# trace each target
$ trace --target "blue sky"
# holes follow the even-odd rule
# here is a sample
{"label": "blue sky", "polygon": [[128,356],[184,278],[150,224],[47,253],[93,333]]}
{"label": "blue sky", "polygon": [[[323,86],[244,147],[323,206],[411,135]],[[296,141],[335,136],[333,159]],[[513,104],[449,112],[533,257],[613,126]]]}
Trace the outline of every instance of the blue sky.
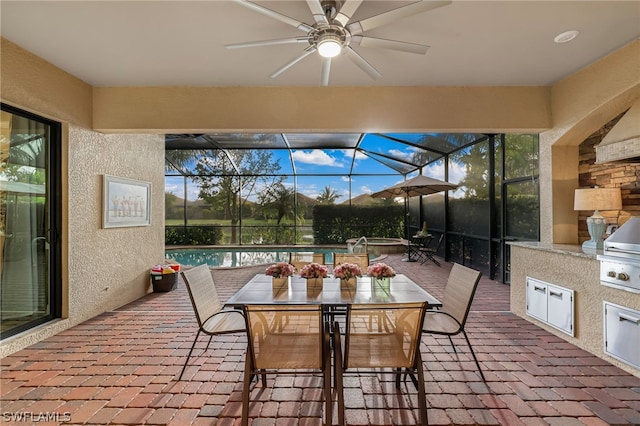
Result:
{"label": "blue sky", "polygon": [[[287,176],[284,184],[290,187],[294,185],[294,169],[297,176],[297,191],[311,198],[316,198],[328,186],[336,190],[340,196],[338,203],[348,200],[350,186],[352,197],[365,193],[373,193],[402,181],[403,177],[398,171],[355,149],[342,149],[274,149],[269,151],[281,166],[280,172]],[[401,160],[395,164],[403,168],[401,161],[410,161],[419,148],[391,141],[378,136],[363,140],[360,147],[383,161],[388,161],[380,156],[386,156]],[[165,190],[183,198],[183,178],[166,177]],[[423,169],[423,174],[439,179],[444,179],[444,167],[442,162],[435,162]],[[458,183],[464,176],[464,168],[460,165],[453,163],[449,165],[449,182]],[[197,199],[198,189],[193,185],[189,185],[187,199],[192,200]],[[417,172],[409,173],[408,178],[415,176]]]}

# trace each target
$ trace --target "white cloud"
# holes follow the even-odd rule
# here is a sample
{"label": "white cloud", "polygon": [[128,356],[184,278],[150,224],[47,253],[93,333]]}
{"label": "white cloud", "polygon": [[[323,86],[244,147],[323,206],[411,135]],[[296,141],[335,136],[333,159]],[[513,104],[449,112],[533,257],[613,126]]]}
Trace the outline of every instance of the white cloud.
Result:
{"label": "white cloud", "polygon": [[363,193],[370,194],[374,192],[367,186],[365,185],[360,187],[359,188],[360,192]]}
{"label": "white cloud", "polygon": [[325,151],[319,150],[314,150],[309,151],[297,150],[292,152],[292,156],[294,160],[304,163],[325,166],[340,167],[341,165],[335,158],[328,155]]}
{"label": "white cloud", "polygon": [[416,150],[415,148],[411,147],[407,147],[405,151],[393,149],[388,151],[389,155],[406,161],[411,161]]}

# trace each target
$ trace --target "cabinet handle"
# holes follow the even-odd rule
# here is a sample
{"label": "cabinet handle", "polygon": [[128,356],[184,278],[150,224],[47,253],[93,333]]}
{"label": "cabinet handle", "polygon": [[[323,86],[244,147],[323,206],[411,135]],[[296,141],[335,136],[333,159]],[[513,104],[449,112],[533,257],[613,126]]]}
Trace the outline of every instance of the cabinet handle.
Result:
{"label": "cabinet handle", "polygon": [[623,314],[624,313],[619,313],[619,320],[620,322],[625,321],[631,322],[637,325],[640,325],[640,318],[636,318],[632,316]]}
{"label": "cabinet handle", "polygon": [[534,290],[539,292],[546,293],[546,289],[543,287],[534,286]]}
{"label": "cabinet handle", "polygon": [[556,297],[562,300],[563,299],[563,295],[562,293],[558,293],[553,291],[549,291],[549,295],[552,296]]}

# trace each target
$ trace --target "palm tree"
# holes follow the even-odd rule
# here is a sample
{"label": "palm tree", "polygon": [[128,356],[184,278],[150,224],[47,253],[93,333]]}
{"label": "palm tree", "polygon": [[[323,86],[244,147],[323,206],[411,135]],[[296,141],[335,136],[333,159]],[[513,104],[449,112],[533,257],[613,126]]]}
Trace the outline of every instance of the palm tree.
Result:
{"label": "palm tree", "polygon": [[340,196],[336,190],[328,186],[326,186],[323,191],[320,195],[316,197],[317,204],[330,205],[335,204],[336,201]]}

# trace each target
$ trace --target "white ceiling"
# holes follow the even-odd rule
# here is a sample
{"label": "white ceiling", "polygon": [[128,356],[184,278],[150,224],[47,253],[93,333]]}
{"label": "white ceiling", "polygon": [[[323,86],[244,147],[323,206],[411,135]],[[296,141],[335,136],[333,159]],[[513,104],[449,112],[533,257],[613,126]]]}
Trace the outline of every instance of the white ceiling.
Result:
{"label": "white ceiling", "polygon": [[[230,1],[21,1],[1,0],[0,7],[2,36],[94,86],[320,86],[320,59],[314,55],[297,64],[275,79],[268,78],[271,73],[301,53],[305,45],[285,45],[228,50],[223,45],[258,40],[303,36],[303,32]],[[452,4],[400,20],[364,33],[371,36],[423,44],[432,46],[425,56],[380,49],[353,48],[384,75],[375,82],[344,56],[333,60],[330,86],[438,86],[549,85],[640,37],[640,1],[464,1],[454,0]],[[261,5],[309,24],[314,22],[305,1],[260,1]],[[406,1],[365,0],[351,20],[359,20],[410,3]],[[552,42],[555,36],[567,30],[580,30],[580,36],[570,43],[558,44]]]}

